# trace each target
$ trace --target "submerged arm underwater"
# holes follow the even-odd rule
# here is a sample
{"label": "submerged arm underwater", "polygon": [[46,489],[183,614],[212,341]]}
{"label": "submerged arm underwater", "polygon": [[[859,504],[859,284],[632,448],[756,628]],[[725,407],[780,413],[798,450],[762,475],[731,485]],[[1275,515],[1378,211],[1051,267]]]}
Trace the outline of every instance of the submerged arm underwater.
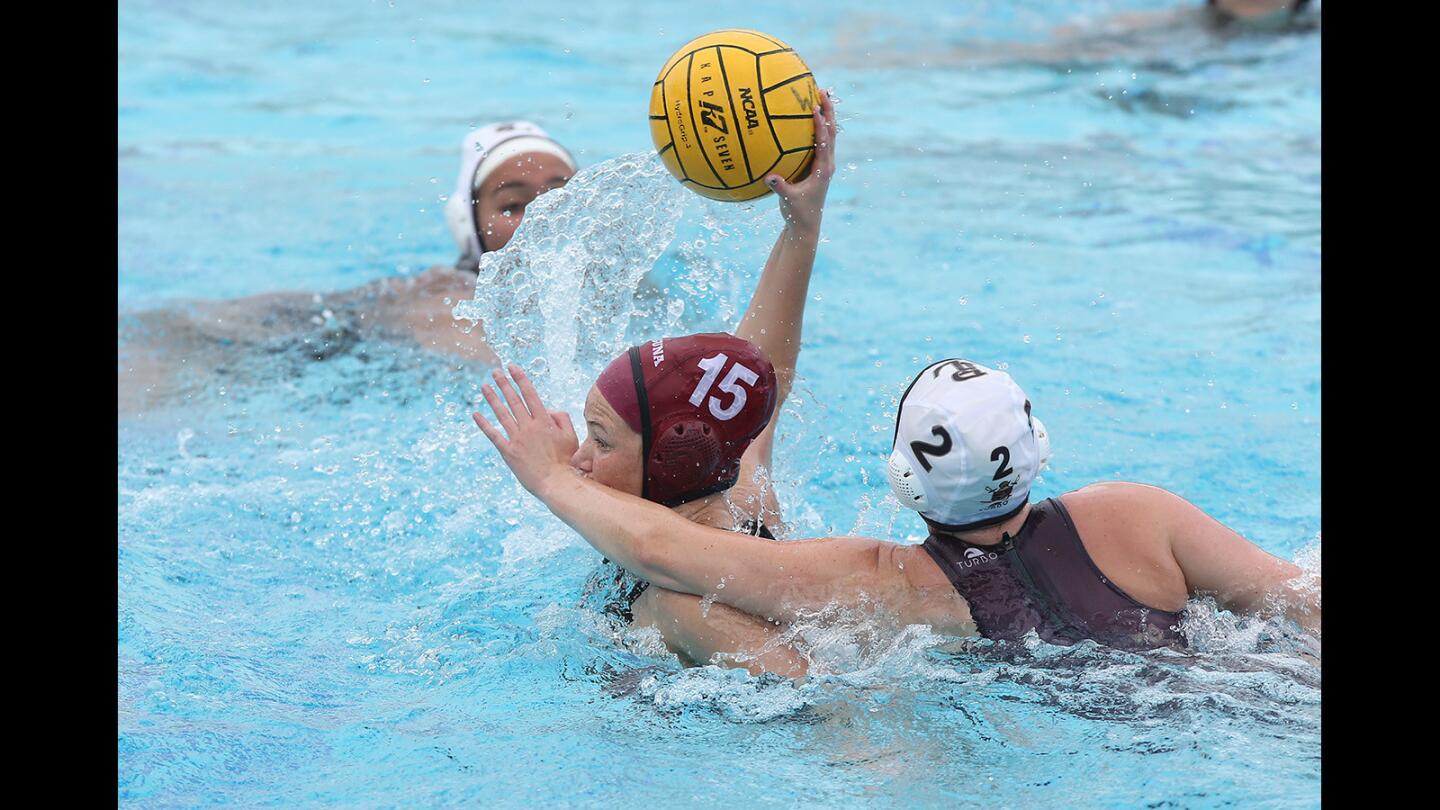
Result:
{"label": "submerged arm underwater", "polygon": [[278,360],[300,364],[352,353],[375,353],[379,345],[398,353],[410,348],[488,366],[499,364],[478,326],[469,331],[452,316],[447,300],[462,300],[473,296],[474,277],[448,268],[434,268],[416,276],[383,278],[356,288],[335,292],[272,292],[231,300],[192,301],[168,307],[123,314],[119,320],[120,343],[117,374],[119,413],[139,413],[217,384],[239,385],[255,377],[256,385],[270,380],[264,373]]}

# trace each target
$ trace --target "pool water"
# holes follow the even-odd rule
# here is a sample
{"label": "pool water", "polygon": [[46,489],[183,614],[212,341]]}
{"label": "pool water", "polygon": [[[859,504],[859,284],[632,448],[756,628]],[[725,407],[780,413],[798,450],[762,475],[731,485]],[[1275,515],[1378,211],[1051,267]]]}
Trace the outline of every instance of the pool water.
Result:
{"label": "pool water", "polygon": [[[890,497],[882,476],[898,394],[929,360],[958,355],[1009,370],[1052,432],[1053,459],[1037,498],[1109,478],[1148,482],[1174,490],[1268,550],[1317,572],[1320,543],[1320,33],[1216,35],[1191,26],[1133,23],[1176,2],[945,2],[918,0],[893,13],[854,0],[795,8],[632,3],[534,3],[126,3],[119,9],[119,298],[122,357],[138,312],[283,290],[337,291],[454,260],[441,213],[464,132],[490,120],[522,116],[541,124],[579,156],[582,173],[532,206],[513,244],[481,266],[480,294],[460,311],[483,319],[501,355],[526,364],[555,404],[577,412],[588,382],[613,353],[642,337],[734,327],[780,224],[773,203],[713,204],[677,186],[652,157],[644,110],[655,72],[674,48],[707,29],[751,26],[788,40],[838,98],[842,133],[795,391],[782,413],[775,465],[792,537],[855,533],[918,543],[922,525]],[[818,674],[801,684],[712,666],[685,670],[647,634],[625,631],[581,596],[601,557],[518,487],[469,419],[482,371],[402,344],[353,340],[316,361],[301,338],[223,347],[225,368],[159,404],[118,415],[118,794],[124,804],[547,805],[760,803],[787,806],[1318,807],[1321,678],[1317,643],[1278,623],[1237,618],[1200,599],[1186,610],[1194,654],[1117,652],[1094,644],[950,642],[917,627],[890,636],[860,621],[805,627]]]}

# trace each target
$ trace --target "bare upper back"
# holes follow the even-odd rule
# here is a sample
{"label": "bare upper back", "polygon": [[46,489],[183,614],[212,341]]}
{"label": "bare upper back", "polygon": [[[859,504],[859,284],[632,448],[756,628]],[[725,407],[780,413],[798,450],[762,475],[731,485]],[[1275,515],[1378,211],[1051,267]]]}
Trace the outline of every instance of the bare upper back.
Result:
{"label": "bare upper back", "polygon": [[1069,512],[1086,551],[1103,574],[1139,603],[1158,609],[1176,611],[1183,609],[1189,595],[1183,571],[1171,550],[1169,516],[1170,493],[1155,487],[1125,482],[1102,482],[1067,493],[1059,498]]}

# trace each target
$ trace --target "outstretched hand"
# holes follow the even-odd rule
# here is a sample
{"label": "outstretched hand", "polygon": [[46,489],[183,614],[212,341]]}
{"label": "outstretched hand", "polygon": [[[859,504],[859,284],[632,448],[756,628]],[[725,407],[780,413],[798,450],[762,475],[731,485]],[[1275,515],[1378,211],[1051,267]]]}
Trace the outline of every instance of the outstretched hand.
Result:
{"label": "outstretched hand", "polygon": [[788,226],[796,226],[818,231],[826,195],[835,170],[835,143],[837,131],[833,102],[828,91],[821,90],[820,103],[814,110],[815,149],[808,173],[804,178],[794,183],[787,182],[781,175],[773,173],[766,176],[766,183],[779,195],[781,212]]}
{"label": "outstretched hand", "polygon": [[527,490],[543,499],[543,486],[561,476],[574,476],[569,461],[578,448],[578,439],[569,415],[563,412],[551,412],[545,408],[533,383],[519,366],[512,363],[507,366],[515,385],[498,369],[492,372],[499,394],[489,383],[482,385],[482,393],[494,413],[498,428],[478,412],[472,414],[475,423],[497,449],[516,477]]}

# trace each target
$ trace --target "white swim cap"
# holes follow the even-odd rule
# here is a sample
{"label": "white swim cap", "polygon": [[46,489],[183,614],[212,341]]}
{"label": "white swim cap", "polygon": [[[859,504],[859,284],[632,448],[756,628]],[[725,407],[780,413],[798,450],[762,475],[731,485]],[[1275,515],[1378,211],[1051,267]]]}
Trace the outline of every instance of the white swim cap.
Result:
{"label": "white swim cap", "polygon": [[1049,439],[1042,423],[1031,415],[1030,401],[1008,374],[960,359],[949,359],[925,368],[901,398],[892,453],[888,463],[888,479],[900,501],[942,528],[967,529],[992,524],[1011,516],[1028,501],[1032,480],[1049,463]]}
{"label": "white swim cap", "polygon": [[447,225],[462,255],[478,258],[484,250],[480,243],[473,207],[474,192],[488,175],[508,158],[527,153],[538,152],[557,156],[573,171],[577,168],[574,158],[539,126],[525,121],[512,121],[486,125],[467,134],[462,143],[462,161],[455,188],[446,203],[445,212]]}

